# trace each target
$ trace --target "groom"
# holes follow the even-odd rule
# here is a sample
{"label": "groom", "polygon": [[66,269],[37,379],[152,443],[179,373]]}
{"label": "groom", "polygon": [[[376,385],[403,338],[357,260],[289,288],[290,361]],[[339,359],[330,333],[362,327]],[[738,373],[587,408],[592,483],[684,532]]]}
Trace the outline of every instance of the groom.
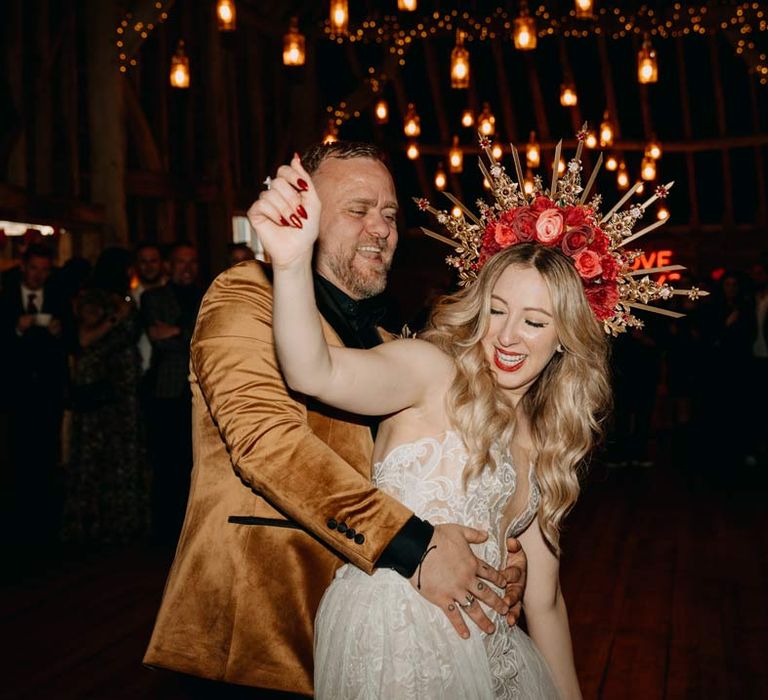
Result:
{"label": "groom", "polygon": [[[390,567],[409,579],[429,601],[441,607],[460,635],[470,634],[462,611],[483,631],[493,629],[477,600],[507,614],[511,624],[516,620],[525,569],[524,555],[513,541],[510,559],[519,565],[499,574],[474,556],[468,544],[484,539],[479,532],[454,524],[432,526],[371,484],[372,421],[340,412],[291,393],[284,384],[274,352],[271,323],[271,289],[267,269],[252,260],[231,268],[216,279],[203,300],[191,346],[191,382],[193,398],[194,466],[186,519],[144,663],[229,683],[302,694],[312,694],[313,621],[320,600],[336,569],[346,560],[369,573],[378,567]],[[337,143],[310,148],[302,163],[312,176],[323,206],[316,257],[315,292],[329,343],[368,348],[382,341],[376,326],[381,317],[377,296],[383,292],[397,241],[397,201],[392,178],[377,149],[369,144]],[[284,225],[301,226],[306,214],[300,206]],[[506,587],[505,601],[497,596],[487,582]]]}

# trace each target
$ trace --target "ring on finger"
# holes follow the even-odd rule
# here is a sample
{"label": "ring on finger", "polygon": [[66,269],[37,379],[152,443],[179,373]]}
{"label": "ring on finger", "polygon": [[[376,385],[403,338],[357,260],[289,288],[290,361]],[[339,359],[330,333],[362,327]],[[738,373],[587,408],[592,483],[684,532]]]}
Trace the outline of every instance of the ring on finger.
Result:
{"label": "ring on finger", "polygon": [[463,608],[464,609],[468,608],[474,603],[475,599],[474,595],[472,593],[468,593],[465,597],[466,602],[464,603],[459,603],[459,606]]}
{"label": "ring on finger", "polygon": [[272,179],[270,176],[267,176],[263,183],[266,187],[267,191],[271,189],[271,185]]}

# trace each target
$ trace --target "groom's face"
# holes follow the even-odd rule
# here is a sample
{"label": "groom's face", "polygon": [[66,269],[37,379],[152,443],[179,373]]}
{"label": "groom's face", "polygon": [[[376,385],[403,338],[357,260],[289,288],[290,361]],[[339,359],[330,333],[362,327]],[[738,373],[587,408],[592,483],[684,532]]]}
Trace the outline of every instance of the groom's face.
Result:
{"label": "groom's face", "polygon": [[359,157],[343,159],[330,157],[324,160],[313,174],[312,178],[322,204],[322,209],[315,263],[318,272],[353,299],[369,298],[384,291],[398,237],[396,227],[398,206],[393,180],[387,168],[381,161],[366,157]]}

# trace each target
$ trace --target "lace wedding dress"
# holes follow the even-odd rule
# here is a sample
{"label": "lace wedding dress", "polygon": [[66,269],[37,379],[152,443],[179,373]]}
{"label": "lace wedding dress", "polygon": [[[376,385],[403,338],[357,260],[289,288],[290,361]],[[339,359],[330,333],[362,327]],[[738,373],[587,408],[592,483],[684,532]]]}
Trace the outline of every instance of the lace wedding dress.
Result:
{"label": "lace wedding dress", "polygon": [[[524,631],[508,625],[502,615],[485,609],[496,625],[496,633],[486,636],[469,622],[471,636],[467,641],[459,637],[441,610],[421,597],[405,579],[391,569],[379,569],[371,576],[348,564],[340,568],[323,598],[316,619],[315,646],[315,690],[318,700],[335,700],[380,698],[390,700],[482,700],[516,698],[546,699],[559,698],[546,663]],[[484,472],[464,489],[461,476],[468,455],[457,433],[449,431],[438,438],[426,438],[397,447],[374,467],[374,483],[433,524],[457,523],[489,531],[487,542],[473,546],[478,556],[497,569],[502,565],[506,537],[519,534],[534,520],[541,496],[531,470],[528,508],[508,525],[505,507],[516,489],[516,473],[510,458],[495,454],[497,470]]]}

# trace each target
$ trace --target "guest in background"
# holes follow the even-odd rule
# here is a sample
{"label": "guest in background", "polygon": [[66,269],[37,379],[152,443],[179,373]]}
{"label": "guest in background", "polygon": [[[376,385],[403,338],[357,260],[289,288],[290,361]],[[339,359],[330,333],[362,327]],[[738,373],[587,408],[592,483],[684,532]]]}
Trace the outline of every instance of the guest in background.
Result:
{"label": "guest in background", "polygon": [[62,537],[71,542],[95,544],[120,544],[145,535],[148,529],[148,483],[145,454],[139,420],[138,393],[140,366],[136,343],[141,327],[138,313],[129,293],[131,253],[121,248],[108,248],[102,252],[90,278],[76,300],[79,350],[76,357],[72,393],[73,426],[72,437],[72,455]]}
{"label": "guest in background", "polygon": [[255,259],[255,252],[245,243],[228,243],[228,266],[230,267],[244,261]]}
{"label": "guest in background", "polygon": [[148,430],[153,479],[152,499],[153,533],[157,540],[164,542],[176,542],[183,521],[192,464],[191,423],[191,394],[188,381],[190,341],[193,332],[202,295],[197,283],[198,272],[197,251],[189,243],[178,243],[171,249],[169,259],[169,280],[164,286],[149,290],[142,296],[142,313],[147,334],[152,344],[152,359],[148,381]]}
{"label": "guest in background", "polygon": [[3,513],[5,522],[0,523],[1,535],[11,553],[30,560],[40,559],[40,549],[53,544],[58,510],[53,488],[59,457],[60,431],[68,377],[62,318],[64,314],[62,302],[48,284],[53,264],[53,252],[45,246],[32,244],[25,249],[17,278],[11,278],[0,297],[0,342],[6,373],[1,400],[7,433],[9,470],[5,477],[7,488],[3,488]]}
{"label": "guest in background", "polygon": [[[157,244],[150,242],[143,242],[136,245],[134,267],[138,280],[138,285],[131,289],[131,295],[136,305],[140,309],[142,296],[145,291],[156,288],[165,284],[164,264],[160,248]],[[138,348],[141,360],[142,372],[146,373],[149,369],[151,362],[151,342],[143,329],[138,342]]]}

